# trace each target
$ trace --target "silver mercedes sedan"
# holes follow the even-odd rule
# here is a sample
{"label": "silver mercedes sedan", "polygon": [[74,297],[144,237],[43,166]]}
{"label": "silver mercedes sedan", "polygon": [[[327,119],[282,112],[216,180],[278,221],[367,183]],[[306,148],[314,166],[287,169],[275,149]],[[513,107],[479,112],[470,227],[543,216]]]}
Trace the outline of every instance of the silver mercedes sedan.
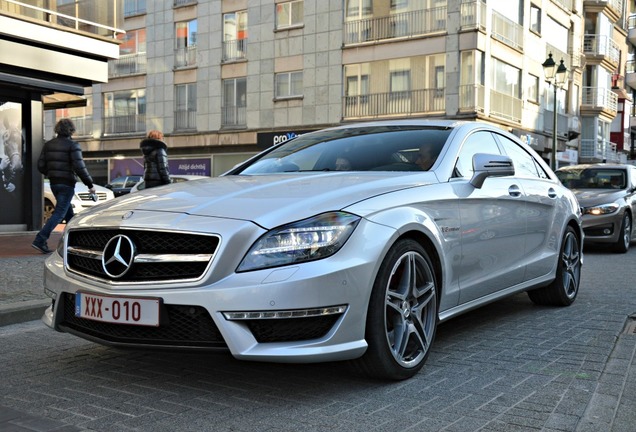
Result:
{"label": "silver mercedes sedan", "polygon": [[69,223],[56,250],[46,261],[44,290],[53,300],[42,320],[53,329],[111,346],[228,351],[237,359],[278,362],[312,362],[351,360],[358,370],[372,377],[397,380],[409,378],[420,370],[430,352],[439,323],[483,305],[525,290],[536,305],[569,306],[577,296],[583,259],[581,217],[577,200],[533,150],[509,133],[480,122],[429,121],[419,120],[350,124],[306,134],[262,152],[222,176],[147,189],[79,214]]}

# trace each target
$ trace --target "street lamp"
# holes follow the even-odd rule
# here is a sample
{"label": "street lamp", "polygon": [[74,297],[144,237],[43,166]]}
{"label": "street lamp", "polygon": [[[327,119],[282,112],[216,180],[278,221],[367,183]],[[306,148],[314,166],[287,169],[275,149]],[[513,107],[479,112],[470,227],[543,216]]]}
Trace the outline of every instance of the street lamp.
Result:
{"label": "street lamp", "polygon": [[550,52],[548,57],[542,65],[544,69],[544,73],[546,81],[553,86],[554,95],[553,102],[553,137],[551,157],[551,166],[552,170],[556,170],[557,133],[557,89],[562,87],[566,81],[567,69],[562,58],[558,67],[552,57],[552,53]]}

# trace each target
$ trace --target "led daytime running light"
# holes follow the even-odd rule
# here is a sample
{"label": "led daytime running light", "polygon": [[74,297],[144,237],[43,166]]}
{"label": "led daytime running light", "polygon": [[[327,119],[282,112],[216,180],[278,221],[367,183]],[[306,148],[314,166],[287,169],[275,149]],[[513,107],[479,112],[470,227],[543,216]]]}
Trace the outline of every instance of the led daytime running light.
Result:
{"label": "led daytime running light", "polygon": [[228,312],[223,312],[224,317],[228,320],[244,320],[267,319],[309,318],[307,317],[313,317],[340,314],[344,313],[346,309],[346,305],[340,305],[331,307],[297,310],[263,311],[250,311]]}

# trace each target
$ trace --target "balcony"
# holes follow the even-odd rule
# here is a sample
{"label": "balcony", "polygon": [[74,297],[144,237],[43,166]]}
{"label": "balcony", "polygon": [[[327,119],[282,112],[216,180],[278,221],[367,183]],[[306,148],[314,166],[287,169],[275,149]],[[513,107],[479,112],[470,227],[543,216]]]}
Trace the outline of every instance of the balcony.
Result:
{"label": "balcony", "polygon": [[175,69],[182,68],[191,67],[196,65],[197,52],[196,45],[193,45],[185,47],[180,47],[175,50]]}
{"label": "balcony", "polygon": [[132,115],[111,116],[107,116],[103,118],[104,123],[103,130],[103,135],[126,134],[144,133],[146,130],[146,118],[145,114],[130,114]]}
{"label": "balcony", "polygon": [[522,51],[523,49],[523,27],[499,13],[493,10],[492,17],[492,37],[517,50]]}
{"label": "balcony", "polygon": [[228,62],[242,60],[246,59],[247,47],[248,38],[243,39],[227,40],[223,42],[222,62]]}
{"label": "balcony", "polygon": [[230,105],[232,106],[225,106],[221,107],[222,112],[222,116],[221,121],[222,127],[245,127],[247,123],[246,122],[246,106]]}
{"label": "balcony", "polygon": [[616,150],[616,144],[607,140],[597,139],[582,139],[581,141],[579,157],[582,162],[620,162],[620,157]]}
{"label": "balcony", "polygon": [[602,13],[610,18],[615,23],[619,23],[623,9],[624,0],[584,0],[583,4],[584,10],[588,13]]}
{"label": "balcony", "polygon": [[464,113],[469,112],[484,112],[485,104],[485,90],[483,85],[477,84],[473,84],[469,85],[462,85],[459,89],[459,110]]}
{"label": "balcony", "polygon": [[[557,112],[557,136],[567,139],[569,127],[569,118],[566,114],[561,114]],[[544,132],[548,133],[551,136],[553,136],[554,126],[554,111],[545,109],[544,112]]]}
{"label": "balcony", "polygon": [[198,113],[194,110],[175,110],[174,114],[174,118],[175,122],[174,129],[178,131],[191,130],[196,130],[196,115]]}
{"label": "balcony", "polygon": [[630,15],[628,18],[628,40],[632,45],[636,45],[636,15]]}
{"label": "balcony", "polygon": [[445,93],[444,89],[423,89],[417,90],[350,96],[343,97],[343,117],[347,119],[362,118],[370,118],[411,115],[436,114],[444,113],[446,108]]}
{"label": "balcony", "polygon": [[513,96],[505,94],[492,90],[490,92],[490,115],[520,123],[521,122],[522,106],[522,100]]}
{"label": "balcony", "polygon": [[146,52],[141,53],[120,55],[119,59],[109,61],[108,66],[110,78],[114,78],[131,75],[146,73],[147,59]]}
{"label": "balcony", "polygon": [[344,45],[349,45],[398,38],[412,37],[443,32],[446,32],[447,7],[439,7],[428,9],[418,10],[386,16],[352,21],[346,21],[344,24]]}
{"label": "balcony", "polygon": [[563,9],[569,12],[573,11],[573,6],[576,1],[577,0],[552,0]]}
{"label": "balcony", "polygon": [[582,103],[580,108],[581,116],[595,116],[603,114],[610,119],[612,119],[616,116],[618,107],[618,95],[609,89],[597,87],[582,87]]}
{"label": "balcony", "polygon": [[475,30],[485,31],[486,27],[487,5],[481,0],[468,0],[461,3],[461,18],[460,31]]}
{"label": "balcony", "polygon": [[607,70],[615,70],[619,64],[620,58],[620,48],[617,43],[612,40],[610,36],[587,34],[584,37],[584,52],[587,61],[596,64],[602,64]]}

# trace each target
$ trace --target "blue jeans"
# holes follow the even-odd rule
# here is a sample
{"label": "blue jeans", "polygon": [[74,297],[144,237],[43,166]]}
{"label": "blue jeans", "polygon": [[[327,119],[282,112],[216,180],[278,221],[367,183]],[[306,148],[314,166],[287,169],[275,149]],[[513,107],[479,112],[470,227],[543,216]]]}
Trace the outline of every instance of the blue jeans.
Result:
{"label": "blue jeans", "polygon": [[60,223],[64,220],[68,223],[74,215],[71,202],[74,196],[74,186],[71,186],[63,184],[51,184],[51,190],[56,199],[56,203],[54,211],[50,218],[36,236],[34,243],[41,246],[46,244],[51,233],[56,227]]}

